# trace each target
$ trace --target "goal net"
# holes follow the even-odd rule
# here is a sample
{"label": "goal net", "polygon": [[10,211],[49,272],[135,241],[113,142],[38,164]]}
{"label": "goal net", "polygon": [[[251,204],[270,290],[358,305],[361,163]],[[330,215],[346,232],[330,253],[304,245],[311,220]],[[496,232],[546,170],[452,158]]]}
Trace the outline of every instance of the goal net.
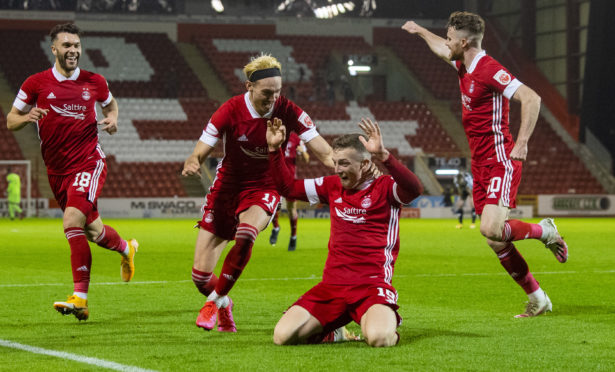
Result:
{"label": "goal net", "polygon": [[8,186],[7,176],[10,172],[18,175],[20,179],[21,189],[21,198],[20,205],[26,216],[29,217],[34,215],[34,206],[35,202],[32,197],[32,175],[31,162],[28,160],[0,160],[0,216],[4,218],[9,216],[9,207],[7,190]]}

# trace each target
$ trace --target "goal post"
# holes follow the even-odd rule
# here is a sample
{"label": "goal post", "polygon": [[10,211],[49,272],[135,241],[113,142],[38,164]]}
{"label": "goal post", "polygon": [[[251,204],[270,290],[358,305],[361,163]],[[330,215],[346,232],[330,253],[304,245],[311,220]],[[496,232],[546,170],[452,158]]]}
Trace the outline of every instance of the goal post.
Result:
{"label": "goal post", "polygon": [[[8,203],[7,196],[3,194],[6,190],[6,177],[8,173],[7,171],[10,166],[12,171],[20,176],[21,180],[22,196],[21,205],[25,212],[27,217],[30,217],[34,215],[33,211],[34,205],[32,198],[32,169],[30,160],[0,160],[0,174],[3,180],[2,181],[4,188],[1,192],[2,197],[6,202],[6,213],[8,216]],[[25,188],[25,196],[23,192]]]}

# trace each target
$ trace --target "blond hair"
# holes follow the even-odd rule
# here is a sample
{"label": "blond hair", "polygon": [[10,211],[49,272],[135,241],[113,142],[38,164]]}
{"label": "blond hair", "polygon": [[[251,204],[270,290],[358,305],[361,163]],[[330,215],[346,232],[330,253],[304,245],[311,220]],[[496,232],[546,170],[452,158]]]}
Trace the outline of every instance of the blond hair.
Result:
{"label": "blond hair", "polygon": [[256,71],[271,68],[278,68],[281,72],[281,63],[274,57],[269,54],[261,53],[262,54],[256,57],[252,57],[250,62],[244,66],[243,71],[247,79],[250,80],[251,75]]}

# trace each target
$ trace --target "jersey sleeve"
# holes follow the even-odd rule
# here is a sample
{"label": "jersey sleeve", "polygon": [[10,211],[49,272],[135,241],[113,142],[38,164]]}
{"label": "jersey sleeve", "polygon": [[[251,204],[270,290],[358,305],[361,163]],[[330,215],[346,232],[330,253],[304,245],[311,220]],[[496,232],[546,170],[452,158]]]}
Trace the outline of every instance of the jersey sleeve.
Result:
{"label": "jersey sleeve", "polygon": [[322,177],[314,179],[302,179],[296,180],[288,168],[284,160],[284,156],[281,150],[269,153],[269,159],[272,167],[275,171],[271,172],[277,189],[280,194],[288,198],[310,202],[310,204],[316,204],[320,202],[328,203],[327,183],[324,180],[330,177]]}
{"label": "jersey sleeve", "polygon": [[300,139],[306,143],[319,135],[315,125],[309,115],[298,106],[289,100],[286,102],[289,106],[287,111],[289,123],[284,123],[289,127],[298,134]]}
{"label": "jersey sleeve", "polygon": [[97,101],[100,102],[102,107],[106,107],[112,101],[113,97],[109,89],[108,84],[106,80],[103,76],[99,74],[95,74],[96,82],[98,93]]}
{"label": "jersey sleeve", "polygon": [[515,92],[522,84],[519,80],[514,77],[508,70],[498,63],[494,61],[495,62],[486,64],[481,72],[481,77],[484,84],[492,90],[502,94],[508,99],[511,99]]}
{"label": "jersey sleeve", "polygon": [[38,91],[37,93],[38,84],[37,80],[34,76],[30,76],[22,85],[14,101],[13,106],[17,108],[20,112],[29,112],[32,107],[36,102],[38,97]]}
{"label": "jersey sleeve", "polygon": [[212,147],[214,147],[222,136],[229,124],[231,119],[229,109],[229,104],[225,103],[219,108],[214,113],[205,127],[199,140]]}

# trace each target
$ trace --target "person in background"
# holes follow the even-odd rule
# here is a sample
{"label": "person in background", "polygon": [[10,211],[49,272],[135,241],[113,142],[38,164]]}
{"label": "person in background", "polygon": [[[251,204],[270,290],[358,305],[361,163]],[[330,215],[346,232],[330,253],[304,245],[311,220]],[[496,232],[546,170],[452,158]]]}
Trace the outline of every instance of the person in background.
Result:
{"label": "person in background", "polygon": [[[309,155],[303,141],[293,132],[291,132],[284,152],[286,164],[291,173],[296,177],[296,167],[297,159],[306,164],[309,162]],[[296,250],[297,242],[297,229],[298,215],[296,207],[296,201],[292,199],[286,199],[287,207],[291,229],[291,235],[288,247],[288,251],[292,251]],[[270,244],[275,246],[276,245],[280,228],[278,221],[279,209],[274,215],[272,222],[273,226],[269,240]]]}
{"label": "person in background", "polygon": [[14,220],[15,216],[17,216],[21,219],[23,219],[24,215],[23,211],[20,206],[21,198],[21,181],[19,176],[17,173],[13,172],[11,167],[7,167],[7,174],[6,178],[7,182],[7,192],[6,190],[8,204],[9,214],[10,220]]}

